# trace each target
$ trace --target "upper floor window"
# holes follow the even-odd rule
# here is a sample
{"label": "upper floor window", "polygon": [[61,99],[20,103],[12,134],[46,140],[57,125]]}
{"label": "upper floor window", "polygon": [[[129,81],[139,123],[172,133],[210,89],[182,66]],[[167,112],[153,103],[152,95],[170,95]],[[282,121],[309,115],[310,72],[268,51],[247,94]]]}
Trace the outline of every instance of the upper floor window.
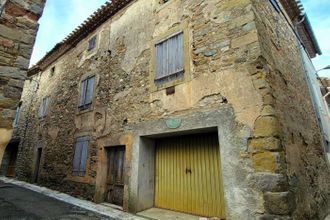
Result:
{"label": "upper floor window", "polygon": [[94,36],[89,40],[88,47],[88,51],[89,51],[93,50],[96,46],[96,36]]}
{"label": "upper floor window", "polygon": [[81,82],[80,93],[79,109],[86,109],[90,107],[92,103],[93,95],[94,91],[95,75],[88,77]]}
{"label": "upper floor window", "polygon": [[47,114],[49,102],[49,97],[47,96],[43,98],[39,108],[39,112],[38,115],[40,119],[45,118]]}
{"label": "upper floor window", "polygon": [[281,10],[279,5],[277,1],[278,0],[270,0],[271,3],[277,12],[281,12],[279,11]]}
{"label": "upper floor window", "polygon": [[183,32],[174,35],[160,42],[155,45],[156,49],[156,70],[155,83],[165,83],[169,81],[177,79],[183,76],[184,70],[184,53],[183,36]]}
{"label": "upper floor window", "polygon": [[18,125],[20,117],[21,110],[22,102],[20,102],[17,107],[16,110],[15,118],[14,121],[13,126],[16,127]]}
{"label": "upper floor window", "polygon": [[53,76],[55,73],[55,66],[53,66],[50,71],[50,76]]}
{"label": "upper floor window", "polygon": [[83,136],[85,137],[81,137],[77,138],[75,146],[75,149],[73,161],[73,171],[72,175],[77,176],[85,176],[86,170],[86,164],[88,152],[88,147],[90,139],[88,136]]}

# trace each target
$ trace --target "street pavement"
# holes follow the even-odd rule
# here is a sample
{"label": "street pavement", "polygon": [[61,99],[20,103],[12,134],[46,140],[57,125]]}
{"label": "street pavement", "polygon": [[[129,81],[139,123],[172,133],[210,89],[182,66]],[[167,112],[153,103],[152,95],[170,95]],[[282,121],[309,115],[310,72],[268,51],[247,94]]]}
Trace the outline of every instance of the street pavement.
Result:
{"label": "street pavement", "polygon": [[111,219],[100,215],[60,201],[46,196],[33,191],[0,181],[0,220],[36,220],[40,219],[59,220],[100,220]]}

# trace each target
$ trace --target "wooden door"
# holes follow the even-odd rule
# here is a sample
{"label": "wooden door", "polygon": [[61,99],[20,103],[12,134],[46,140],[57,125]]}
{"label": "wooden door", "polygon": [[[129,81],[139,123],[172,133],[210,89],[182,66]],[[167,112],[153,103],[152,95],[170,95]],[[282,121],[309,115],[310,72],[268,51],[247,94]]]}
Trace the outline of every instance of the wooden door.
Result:
{"label": "wooden door", "polygon": [[123,204],[124,179],[124,172],[125,152],[125,148],[124,146],[121,146],[117,147],[112,147],[108,148],[107,152],[108,160],[108,164],[107,185],[106,202],[117,205],[122,206]]}
{"label": "wooden door", "polygon": [[201,135],[194,135],[171,138],[161,139],[156,142],[156,179],[155,202],[155,206],[161,208],[193,214],[200,216],[224,218],[224,210],[223,191],[221,178],[220,159],[220,155],[217,134],[205,134]]}

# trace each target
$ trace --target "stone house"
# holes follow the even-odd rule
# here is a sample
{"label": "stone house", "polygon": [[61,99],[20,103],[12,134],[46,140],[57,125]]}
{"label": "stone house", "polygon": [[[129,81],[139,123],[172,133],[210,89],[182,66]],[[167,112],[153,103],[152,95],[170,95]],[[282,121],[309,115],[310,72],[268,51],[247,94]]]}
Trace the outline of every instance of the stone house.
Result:
{"label": "stone house", "polygon": [[203,216],[232,219],[323,219],[329,212],[329,167],[306,79],[302,55],[312,57],[321,54],[307,17],[303,14],[300,3],[292,0],[114,0],[102,7],[29,70],[30,79],[25,82],[15,133],[17,152],[17,163],[13,164],[16,178],[45,186],[99,203],[106,202],[121,206],[125,211],[136,213],[154,207],[173,210]]}
{"label": "stone house", "polygon": [[13,131],[13,122],[15,117],[16,109],[20,101],[26,75],[29,66],[29,62],[38,28],[38,21],[43,11],[45,0],[0,0],[0,165],[7,145],[11,139]]}

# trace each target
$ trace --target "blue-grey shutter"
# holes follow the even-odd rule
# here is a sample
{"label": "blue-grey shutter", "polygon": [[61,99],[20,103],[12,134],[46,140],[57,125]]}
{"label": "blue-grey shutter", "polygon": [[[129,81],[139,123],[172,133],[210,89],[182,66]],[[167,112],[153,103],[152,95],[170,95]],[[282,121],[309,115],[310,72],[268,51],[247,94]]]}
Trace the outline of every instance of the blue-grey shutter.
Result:
{"label": "blue-grey shutter", "polygon": [[180,33],[156,45],[156,80],[164,78],[178,73],[183,71],[184,69],[184,56],[183,37],[183,33]]}
{"label": "blue-grey shutter", "polygon": [[82,145],[81,156],[80,164],[79,173],[80,176],[84,176],[86,172],[86,166],[88,150],[88,146],[89,142],[88,140],[84,140]]}
{"label": "blue-grey shutter", "polygon": [[21,104],[17,106],[19,107],[16,108],[16,113],[14,121],[14,126],[17,126],[19,122],[20,115],[21,109]]}
{"label": "blue-grey shutter", "polygon": [[80,141],[78,137],[76,144],[75,145],[75,149],[73,163],[73,175],[79,175],[80,168],[81,154],[83,142]]}
{"label": "blue-grey shutter", "polygon": [[44,103],[43,112],[43,116],[44,118],[47,114],[49,102],[49,97],[48,96],[44,98]]}
{"label": "blue-grey shutter", "polygon": [[83,80],[81,83],[80,92],[80,96],[79,107],[83,106],[85,105],[86,93],[87,80]]}
{"label": "blue-grey shutter", "polygon": [[87,104],[91,104],[92,102],[93,97],[94,89],[95,76],[94,76],[90,78],[88,78],[87,83],[86,94],[85,105]]}

